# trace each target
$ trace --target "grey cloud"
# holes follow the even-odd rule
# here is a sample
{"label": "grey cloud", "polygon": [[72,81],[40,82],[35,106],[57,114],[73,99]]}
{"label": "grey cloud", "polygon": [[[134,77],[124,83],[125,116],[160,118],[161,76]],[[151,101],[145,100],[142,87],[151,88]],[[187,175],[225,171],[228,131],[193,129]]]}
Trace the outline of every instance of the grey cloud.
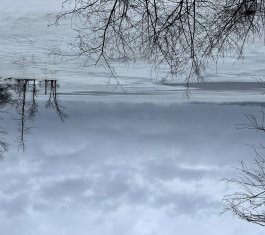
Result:
{"label": "grey cloud", "polygon": [[[28,212],[46,214],[52,211],[61,211],[65,213],[72,211],[91,211],[95,213],[112,215],[125,207],[148,210],[164,211],[169,216],[177,217],[183,215],[192,218],[199,214],[217,213],[221,196],[224,189],[220,179],[225,177],[230,166],[237,164],[238,160],[249,159],[251,152],[243,145],[251,141],[259,141],[262,137],[248,130],[236,130],[234,124],[244,122],[241,107],[218,106],[214,105],[179,105],[99,103],[84,103],[66,102],[69,119],[64,123],[60,123],[52,112],[47,112],[40,110],[42,114],[34,124],[35,128],[31,130],[31,134],[28,138],[28,148],[24,154],[17,153],[16,149],[11,149],[2,164],[1,193],[2,202],[0,205],[2,213],[10,216],[21,215],[27,216]],[[8,120],[6,127],[12,126],[12,120]],[[249,108],[250,113],[256,109]],[[15,131],[11,135],[16,136]]]}
{"label": "grey cloud", "polygon": [[53,199],[61,199],[65,197],[72,198],[80,197],[85,191],[91,187],[89,181],[85,179],[81,178],[65,178],[61,180],[55,180],[55,182],[50,182],[48,185],[41,188],[42,192],[42,197],[46,199],[52,198]]}
{"label": "grey cloud", "polygon": [[217,213],[220,208],[220,202],[216,201],[211,198],[207,194],[203,195],[199,193],[170,193],[166,192],[168,193],[163,193],[162,195],[155,199],[154,203],[156,207],[162,206],[160,207],[168,206],[170,209],[171,214],[178,215],[194,215],[199,214],[203,212],[208,214],[209,213]]}
{"label": "grey cloud", "polygon": [[[32,191],[33,195],[31,207],[42,210],[49,210],[50,208],[57,207],[63,208],[80,207],[107,212],[118,209],[120,206],[125,204],[139,206],[148,205],[154,208],[167,207],[173,206],[177,211],[184,213],[184,206],[194,208],[193,212],[189,209],[190,213],[197,213],[201,210],[206,210],[211,205],[200,199],[207,196],[207,192],[204,191],[198,192],[196,196],[194,195],[188,200],[189,194],[185,194],[181,193],[181,185],[176,182],[171,182],[176,179],[185,184],[195,180],[193,176],[189,177],[179,173],[176,167],[176,175],[172,169],[171,175],[163,176],[163,166],[159,169],[153,165],[147,166],[145,162],[140,162],[126,166],[118,162],[109,164],[100,164],[94,167],[86,175],[81,171],[78,177],[69,177],[65,174],[65,178],[59,179],[55,175],[47,181],[42,182],[41,179],[38,183],[38,188]],[[194,191],[194,185],[190,183],[190,192]],[[166,184],[172,184],[170,188],[163,186]],[[201,200],[201,207],[197,204]],[[177,188],[180,191],[174,192]],[[37,199],[41,197],[41,202]],[[185,204],[185,199],[189,201]],[[62,176],[62,172],[58,175]],[[14,203],[11,200],[10,204]],[[164,166],[166,171],[168,169]],[[151,170],[152,175],[149,174]]]}
{"label": "grey cloud", "polygon": [[[113,154],[126,157],[131,156],[136,157],[141,154],[147,156],[155,155],[155,157],[179,152],[182,151],[183,157],[192,162],[206,161],[211,162],[216,162],[216,160],[223,164],[232,160],[230,156],[235,154],[238,150],[243,149],[242,144],[251,144],[259,138],[256,133],[242,130],[237,132],[234,125],[245,122],[241,108],[235,107],[223,106],[220,108],[216,105],[200,105],[196,106],[178,105],[168,105],[168,106],[149,104],[115,104],[110,105],[95,103],[81,104],[85,106],[82,112],[77,106],[73,108],[70,102],[69,113],[70,117],[66,124],[68,128],[64,128],[64,135],[68,137],[69,144],[82,143],[86,142],[89,148],[87,154],[90,156],[104,151],[110,154],[105,154],[108,159]],[[215,156],[223,153],[221,159]],[[201,154],[195,157],[194,152]],[[49,133],[44,130],[44,136]],[[229,144],[233,139],[233,145]],[[59,135],[59,139],[63,137]],[[99,147],[95,150],[95,146]]]}
{"label": "grey cloud", "polygon": [[29,195],[25,193],[20,192],[14,196],[12,196],[1,200],[0,207],[2,212],[5,212],[8,217],[20,216],[21,214],[25,214],[30,208],[31,204],[30,199],[30,195]]}

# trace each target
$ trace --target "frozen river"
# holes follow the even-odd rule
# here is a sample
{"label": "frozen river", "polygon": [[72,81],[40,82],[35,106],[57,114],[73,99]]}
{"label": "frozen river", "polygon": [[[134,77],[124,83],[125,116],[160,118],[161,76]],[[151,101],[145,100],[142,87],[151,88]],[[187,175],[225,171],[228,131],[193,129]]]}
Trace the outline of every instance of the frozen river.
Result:
{"label": "frozen river", "polygon": [[[116,96],[122,93],[121,100],[125,99],[123,94],[132,95],[138,100],[144,97],[151,100],[158,98],[187,102],[185,78],[172,78],[167,67],[160,66],[158,71],[142,61],[129,65],[121,63],[113,63],[120,86],[115,79],[111,77],[109,71],[102,66],[95,67],[89,58],[85,57],[73,59],[73,52],[70,45],[74,42],[75,34],[71,29],[70,21],[65,20],[58,26],[51,25],[54,21],[54,14],[60,10],[60,0],[44,2],[27,0],[23,2],[19,0],[15,4],[2,1],[3,8],[0,12],[1,23],[0,52],[0,77],[7,78],[7,77],[33,79],[41,80],[46,79],[54,79],[59,80],[62,88],[61,92],[67,95],[107,95]],[[246,51],[244,61],[238,61],[234,58],[220,59],[218,66],[210,63],[207,67],[205,77],[206,84],[190,84],[189,95],[189,101],[208,102],[226,102],[263,101],[264,79],[265,70],[264,65],[265,51],[264,46],[260,41],[253,46],[249,46]],[[232,85],[226,82],[233,82]],[[57,56],[61,54],[66,56]]]}
{"label": "frozen river", "polygon": [[151,66],[140,62],[133,65],[115,64],[119,86],[104,68],[88,66],[87,57],[71,60],[53,55],[58,52],[71,53],[68,44],[72,42],[74,35],[66,21],[57,27],[47,27],[53,16],[46,15],[60,10],[60,1],[17,1],[13,4],[0,0],[2,7],[0,11],[1,24],[0,49],[0,115],[1,141],[9,145],[7,151],[3,151],[3,159],[0,164],[0,234],[17,235],[85,235],[89,234],[108,235],[171,235],[175,234],[234,235],[264,234],[264,229],[240,220],[229,213],[219,215],[223,211],[222,198],[235,189],[221,179],[234,177],[240,161],[252,162],[255,155],[249,145],[263,144],[264,134],[248,129],[238,129],[236,125],[247,123],[246,114],[254,115],[260,120],[264,102],[264,66],[265,50],[263,45],[258,43],[247,49],[244,63],[229,57],[217,67],[209,64],[204,83],[190,82],[188,91],[184,80],[171,78],[166,67],[151,73]]}

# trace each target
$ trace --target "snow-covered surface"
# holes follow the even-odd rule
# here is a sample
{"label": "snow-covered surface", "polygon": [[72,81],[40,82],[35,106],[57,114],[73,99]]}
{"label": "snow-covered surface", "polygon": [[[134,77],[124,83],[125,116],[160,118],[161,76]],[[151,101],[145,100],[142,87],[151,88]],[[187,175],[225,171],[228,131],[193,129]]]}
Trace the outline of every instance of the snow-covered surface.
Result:
{"label": "snow-covered surface", "polygon": [[265,60],[265,48],[263,43],[259,42],[254,45],[250,45],[246,50],[244,61],[239,61],[233,58],[220,59],[218,65],[208,64],[204,82],[245,82],[258,83],[260,87],[252,88],[256,85],[250,85],[250,89],[241,89],[242,84],[233,84],[234,89],[226,89],[231,85],[222,83],[217,83],[209,87],[202,85],[190,86],[188,100],[184,79],[171,77],[166,67],[161,66],[158,71],[146,63],[138,62],[129,66],[118,62],[114,65],[120,86],[117,86],[116,80],[110,76],[109,71],[101,67],[88,66],[92,63],[86,58],[73,59],[69,56],[62,57],[54,55],[57,53],[72,54],[69,44],[73,42],[75,35],[68,20],[64,21],[58,26],[47,27],[54,19],[52,15],[47,16],[49,12],[53,14],[60,10],[61,4],[60,0],[52,1],[35,1],[31,0],[23,1],[16,1],[15,5],[2,0],[0,14],[1,35],[0,40],[0,77],[6,77],[44,79],[57,79],[61,85],[61,92],[66,95],[83,95],[78,98],[87,99],[89,95],[118,97],[124,99],[124,92],[129,99],[160,100],[176,100],[184,102],[189,101],[209,101],[209,95],[212,102],[233,101],[263,101],[262,82],[264,78],[265,70],[264,64]]}

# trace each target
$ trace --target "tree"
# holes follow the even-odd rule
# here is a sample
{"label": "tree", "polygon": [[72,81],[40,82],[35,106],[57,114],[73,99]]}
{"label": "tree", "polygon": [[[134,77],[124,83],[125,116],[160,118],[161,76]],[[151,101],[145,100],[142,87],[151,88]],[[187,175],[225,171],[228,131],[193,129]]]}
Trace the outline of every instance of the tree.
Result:
{"label": "tree", "polygon": [[[13,97],[13,103],[15,106],[18,116],[18,130],[19,134],[18,139],[19,146],[24,152],[25,148],[25,142],[27,134],[29,134],[30,129],[27,125],[28,121],[32,121],[37,117],[38,111],[39,106],[37,100],[37,96],[39,92],[37,88],[36,81],[35,79],[13,79],[15,82],[12,87],[13,91],[14,91],[15,97]],[[50,108],[55,110],[58,117],[63,121],[67,118],[67,114],[64,111],[64,106],[60,102],[57,92],[57,87],[58,85],[56,80],[45,80],[39,83],[39,87],[42,87],[44,81],[45,94],[49,97],[45,105],[46,109]],[[47,90],[50,90],[49,94],[48,95]]]}
{"label": "tree", "polygon": [[[8,88],[9,88],[9,85],[7,84],[0,84],[0,113],[2,113],[6,106],[6,105],[10,103],[11,99],[11,95]],[[0,159],[2,159],[5,153],[8,149],[8,145],[9,145],[3,137],[2,135],[5,135],[6,133],[4,129],[0,127]]]}
{"label": "tree", "polygon": [[[40,90],[37,88],[44,88],[44,94],[48,96],[48,99],[45,104],[46,109],[51,109],[55,110],[57,115],[62,122],[68,117],[64,110],[65,109],[61,102],[57,93],[57,89],[58,85],[56,80],[48,80],[40,81],[38,85],[36,79],[21,79],[7,78],[0,82],[0,114],[5,107],[4,113],[11,110],[13,106],[17,113],[18,136],[17,138],[18,144],[20,149],[24,151],[26,144],[26,138],[30,131],[31,127],[28,125],[30,121],[32,121],[37,118],[39,106],[37,97]],[[0,158],[2,158],[4,154],[8,149],[8,143],[0,136]],[[0,126],[0,135],[5,134],[7,134]]]}
{"label": "tree", "polygon": [[[57,87],[58,85],[56,80],[44,80],[45,88],[45,95],[49,95],[49,98],[45,105],[46,109],[50,108],[51,109],[55,109],[58,117],[59,117],[61,121],[64,121],[68,116],[64,111],[64,106],[62,106],[57,94]],[[49,89],[49,93],[48,91]]]}
{"label": "tree", "polygon": [[[39,93],[40,89],[44,87],[44,92],[45,96],[48,96],[48,100],[45,103],[45,108],[55,110],[58,117],[61,121],[65,121],[68,116],[65,112],[64,107],[61,103],[57,90],[58,85],[56,80],[48,80],[40,81],[37,85],[37,81],[34,79],[15,79],[10,77],[5,79],[0,78],[0,114],[10,112],[13,106],[17,113],[18,137],[17,136],[18,146],[20,150],[25,151],[26,143],[26,138],[30,131],[29,121],[33,121],[38,116],[38,112],[39,106],[37,97]],[[1,135],[8,134],[4,129],[0,127],[0,159],[3,158],[8,149],[9,144],[5,140]]]}
{"label": "tree", "polygon": [[[255,152],[256,156],[252,165],[251,166],[241,161],[241,167],[237,168],[238,172],[237,178],[227,179],[228,182],[233,184],[238,187],[238,191],[224,197],[225,211],[230,211],[241,219],[264,226],[265,226],[265,153],[264,155],[265,146],[261,145],[257,147],[253,147]],[[265,115],[262,111],[262,119],[258,120],[255,116],[251,115],[246,115],[249,123],[245,125],[240,125],[240,128],[244,128],[253,129],[257,131],[261,131],[265,132],[264,119],[265,121]]]}
{"label": "tree", "polygon": [[246,43],[250,40],[263,35],[265,10],[264,0],[226,0],[222,1],[212,0],[178,0],[174,1],[168,0],[64,0],[61,11],[56,17],[56,24],[64,18],[71,17],[73,27],[77,34],[74,48],[78,56],[86,55],[97,64],[103,61],[114,75],[114,71],[111,66],[112,62],[118,59],[127,62],[139,60],[144,60],[157,66],[161,64],[167,64],[173,74],[185,77],[188,82],[192,77],[202,80],[204,69],[209,60],[216,60],[220,56],[224,56],[232,52],[240,58]]}

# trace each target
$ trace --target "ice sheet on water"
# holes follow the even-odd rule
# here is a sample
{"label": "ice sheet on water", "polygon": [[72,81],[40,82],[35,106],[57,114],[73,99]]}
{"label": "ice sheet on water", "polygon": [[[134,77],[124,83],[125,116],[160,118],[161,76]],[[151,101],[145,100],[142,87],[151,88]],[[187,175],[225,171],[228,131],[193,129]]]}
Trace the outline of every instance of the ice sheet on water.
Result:
{"label": "ice sheet on water", "polygon": [[[185,79],[171,78],[167,67],[161,67],[158,71],[154,71],[152,66],[142,62],[138,62],[129,66],[121,62],[114,64],[120,86],[117,86],[117,81],[111,77],[107,69],[103,67],[88,66],[92,62],[85,57],[72,60],[71,57],[65,57],[55,56],[54,53],[72,54],[69,43],[73,42],[75,35],[70,26],[70,22],[65,21],[57,27],[48,27],[48,24],[54,19],[47,15],[50,12],[54,13],[60,10],[61,4],[61,0],[35,1],[31,0],[11,2],[0,0],[2,8],[0,16],[1,35],[0,40],[0,77],[7,77],[39,79],[57,79],[64,85],[64,94],[81,95],[113,95],[126,93],[136,95],[142,97],[150,96],[177,97],[183,98],[183,93],[186,89]],[[265,51],[263,43],[258,43],[247,50],[244,62],[239,62],[234,58],[228,58],[218,64],[209,64],[206,71],[205,82],[251,82],[262,81],[265,73],[264,65]],[[263,100],[261,89],[263,86],[255,88],[249,83],[243,86],[251,86],[243,91],[241,88],[243,84],[234,84],[235,89],[231,89],[231,84],[225,83],[212,84],[208,83],[208,85],[190,86],[192,97],[195,101],[203,100],[210,96],[217,100],[225,100],[237,101],[244,100],[251,101],[254,99]]]}

